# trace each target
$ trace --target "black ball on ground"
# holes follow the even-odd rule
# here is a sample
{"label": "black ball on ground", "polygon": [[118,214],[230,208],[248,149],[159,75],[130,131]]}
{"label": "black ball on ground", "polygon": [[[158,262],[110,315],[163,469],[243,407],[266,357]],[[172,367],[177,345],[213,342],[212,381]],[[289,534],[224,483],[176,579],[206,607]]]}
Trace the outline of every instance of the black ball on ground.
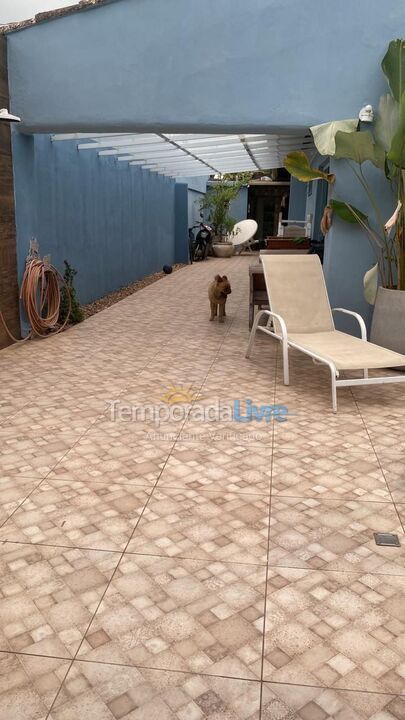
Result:
{"label": "black ball on ground", "polygon": [[173,269],[172,266],[168,265],[164,265],[163,268],[163,272],[166,274],[171,274]]}

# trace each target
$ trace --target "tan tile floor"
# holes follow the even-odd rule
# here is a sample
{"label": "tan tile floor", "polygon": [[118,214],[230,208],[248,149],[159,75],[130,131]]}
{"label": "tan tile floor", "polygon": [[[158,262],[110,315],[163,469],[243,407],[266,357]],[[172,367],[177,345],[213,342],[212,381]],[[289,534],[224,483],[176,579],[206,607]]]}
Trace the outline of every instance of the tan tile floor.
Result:
{"label": "tan tile floor", "polygon": [[[276,344],[260,337],[250,362],[243,357],[247,339],[248,256],[199,263],[173,274],[59,336],[0,352],[0,720],[307,720],[405,720],[405,537],[405,393],[395,386],[339,391],[339,415],[331,414],[328,373],[292,352],[290,387],[283,387]],[[215,423],[195,415],[194,410],[240,399],[262,405],[276,402],[289,406],[287,422],[235,422],[226,416]],[[134,416],[130,407],[161,404],[163,394],[188,387],[196,402],[181,419]],[[228,274],[233,286],[225,325],[208,322],[207,283],[217,272]],[[401,548],[376,547],[373,532],[392,531],[400,536]],[[120,417],[110,415],[113,400]]]}

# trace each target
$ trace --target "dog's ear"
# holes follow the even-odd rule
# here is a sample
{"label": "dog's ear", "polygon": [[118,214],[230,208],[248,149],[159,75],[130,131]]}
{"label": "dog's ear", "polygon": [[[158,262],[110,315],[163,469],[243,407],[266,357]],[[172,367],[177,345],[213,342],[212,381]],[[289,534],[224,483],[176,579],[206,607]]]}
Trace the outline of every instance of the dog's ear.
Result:
{"label": "dog's ear", "polygon": [[216,282],[220,282],[221,281],[221,277],[220,275],[216,275],[214,279],[215,279]]}
{"label": "dog's ear", "polygon": [[227,281],[228,280],[227,276],[223,275],[225,276],[222,276],[222,281]]}

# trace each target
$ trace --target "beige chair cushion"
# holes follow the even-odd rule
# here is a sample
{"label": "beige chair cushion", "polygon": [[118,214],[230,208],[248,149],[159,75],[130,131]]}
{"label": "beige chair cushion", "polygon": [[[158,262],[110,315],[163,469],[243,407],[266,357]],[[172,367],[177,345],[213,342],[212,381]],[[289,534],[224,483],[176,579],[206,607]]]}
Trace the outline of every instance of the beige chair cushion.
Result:
{"label": "beige chair cushion", "polygon": [[325,284],[321,263],[317,255],[261,255],[260,258],[263,265],[265,281],[271,309],[275,313],[281,315],[286,322],[288,334],[298,332],[306,332],[310,333],[331,331],[335,329]]}
{"label": "beige chair cushion", "polygon": [[310,333],[295,333],[289,334],[289,340],[302,348],[318,355],[325,359],[333,362],[338,370],[370,369],[375,368],[394,367],[405,366],[405,356],[382,347],[341,332],[335,330],[330,332]]}

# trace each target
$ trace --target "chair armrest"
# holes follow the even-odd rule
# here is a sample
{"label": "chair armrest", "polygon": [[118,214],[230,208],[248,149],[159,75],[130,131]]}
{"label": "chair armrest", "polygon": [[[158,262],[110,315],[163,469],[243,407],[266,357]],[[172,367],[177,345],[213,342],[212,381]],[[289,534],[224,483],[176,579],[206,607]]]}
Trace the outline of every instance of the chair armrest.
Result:
{"label": "chair armrest", "polygon": [[279,315],[269,310],[266,310],[262,312],[265,312],[269,317],[269,319],[276,320],[279,322],[281,331],[281,336],[283,341],[287,342],[288,338],[287,326],[282,316]]}
{"label": "chair armrest", "polygon": [[356,318],[359,324],[361,332],[361,339],[367,342],[367,331],[366,326],[364,320],[361,315],[353,311],[348,310],[343,308],[333,308],[331,312],[340,312],[345,314],[350,315]]}

